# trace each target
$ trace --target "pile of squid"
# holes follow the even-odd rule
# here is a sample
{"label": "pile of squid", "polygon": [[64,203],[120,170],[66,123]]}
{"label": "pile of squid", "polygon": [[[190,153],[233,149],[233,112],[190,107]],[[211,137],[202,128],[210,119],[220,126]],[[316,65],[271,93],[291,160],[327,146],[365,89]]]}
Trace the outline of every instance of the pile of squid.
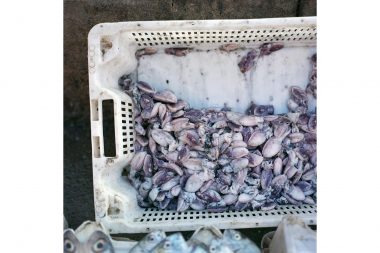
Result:
{"label": "pile of squid", "polygon": [[316,95],[316,55],[312,59],[313,69],[306,90],[296,86],[289,87],[288,113],[274,116],[274,107],[270,105],[257,105],[253,103],[247,109],[245,114],[234,112],[226,106],[220,109],[194,109],[185,101],[180,99],[170,90],[157,91],[147,83],[142,81],[133,82],[126,74],[119,79],[119,86],[133,98],[134,126],[135,134],[134,155],[126,170],[130,181],[137,193],[136,197],[139,207],[156,207],[163,210],[174,210],[181,212],[191,209],[196,210],[208,210],[214,212],[221,212],[229,210],[271,210],[278,205],[295,204],[316,204],[317,179],[316,174],[317,159],[316,148],[316,132],[317,120],[315,111],[311,112],[308,107],[308,98]]}

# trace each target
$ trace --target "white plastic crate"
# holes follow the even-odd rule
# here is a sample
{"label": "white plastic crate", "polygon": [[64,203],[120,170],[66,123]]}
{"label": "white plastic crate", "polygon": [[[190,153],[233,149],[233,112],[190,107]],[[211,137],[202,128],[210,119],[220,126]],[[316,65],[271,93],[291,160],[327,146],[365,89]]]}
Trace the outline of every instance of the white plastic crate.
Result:
{"label": "white plastic crate", "polygon": [[[277,226],[284,215],[296,215],[309,224],[316,224],[316,207],[308,205],[296,206],[281,206],[271,211],[231,211],[220,213],[212,213],[205,211],[189,211],[178,213],[171,211],[162,211],[151,208],[140,208],[137,204],[135,189],[121,176],[123,170],[131,160],[134,154],[133,144],[134,140],[132,99],[118,88],[118,80],[121,75],[134,72],[159,89],[164,76],[170,74],[171,82],[164,85],[175,92],[180,91],[179,96],[190,100],[191,106],[196,107],[211,106],[222,97],[229,102],[234,110],[241,111],[251,98],[260,103],[266,103],[269,96],[274,105],[276,113],[281,113],[286,109],[284,104],[288,95],[286,83],[302,82],[306,85],[308,76],[304,76],[309,67],[307,62],[299,63],[288,59],[292,49],[302,50],[296,54],[313,54],[316,46],[316,17],[303,17],[301,18],[286,18],[243,20],[166,21],[104,23],[94,26],[89,33],[88,43],[89,85],[90,92],[93,175],[96,220],[101,221],[111,233],[126,233],[147,232],[157,229],[168,231],[193,230],[202,225],[214,225],[220,229]],[[136,50],[147,47],[154,47],[160,50],[170,47],[188,47],[205,50],[217,48],[226,43],[235,43],[247,48],[256,47],[266,42],[282,42],[285,46],[278,55],[282,59],[268,57],[267,65],[273,65],[274,73],[256,69],[255,76],[231,83],[231,79],[235,77],[233,73],[225,78],[219,78],[215,75],[200,82],[195,82],[187,89],[182,89],[187,77],[180,73],[159,72],[168,61],[161,62],[155,71],[149,71],[148,57],[139,64],[135,56]],[[112,99],[114,103],[115,142],[116,157],[105,157],[104,152],[102,101]],[[234,91],[248,86],[250,81],[254,81],[253,88],[243,92],[229,93],[232,84]],[[224,68],[223,64],[209,64],[210,68]],[[270,84],[260,81],[271,75],[272,79]],[[232,56],[231,61],[236,61],[238,55]],[[211,87],[217,83],[218,87]],[[184,59],[188,57],[176,57]]]}

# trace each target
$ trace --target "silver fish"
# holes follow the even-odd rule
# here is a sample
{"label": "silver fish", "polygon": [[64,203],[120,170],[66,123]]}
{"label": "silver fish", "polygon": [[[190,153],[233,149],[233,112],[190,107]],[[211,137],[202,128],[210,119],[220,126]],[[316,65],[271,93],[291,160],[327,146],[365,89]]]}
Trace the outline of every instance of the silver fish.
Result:
{"label": "silver fish", "polygon": [[155,247],[151,250],[151,253],[174,253],[183,252],[187,253],[190,250],[186,242],[181,234],[182,233],[176,233],[169,236],[168,236],[163,240]]}
{"label": "silver fish", "polygon": [[191,237],[188,242],[190,242],[196,244],[202,244],[208,246],[210,245],[212,241],[217,239],[221,239],[223,235],[220,230],[213,226],[209,226],[205,227],[202,226],[195,231]]}
{"label": "silver fish", "polygon": [[[100,230],[96,230],[91,233],[85,232],[79,235],[75,233],[72,229],[65,229],[64,234],[64,253],[70,253],[74,252],[79,253],[95,252],[104,253],[114,253],[115,251],[114,247],[111,240],[110,236],[104,232]],[[79,233],[83,231],[78,232]]]}
{"label": "silver fish", "polygon": [[163,240],[167,237],[166,236],[165,232],[158,230],[159,231],[155,231],[148,234],[142,239],[132,248],[130,249],[129,253],[148,253],[155,247]]}
{"label": "silver fish", "polygon": [[197,244],[192,244],[194,245],[189,245],[190,248],[188,252],[191,253],[208,253],[207,247],[205,245],[201,244],[195,245]]}
{"label": "silver fish", "polygon": [[240,232],[230,229],[228,229],[224,231],[223,236],[223,241],[233,252],[240,253],[260,253],[260,249],[251,241],[247,238],[243,236]]}

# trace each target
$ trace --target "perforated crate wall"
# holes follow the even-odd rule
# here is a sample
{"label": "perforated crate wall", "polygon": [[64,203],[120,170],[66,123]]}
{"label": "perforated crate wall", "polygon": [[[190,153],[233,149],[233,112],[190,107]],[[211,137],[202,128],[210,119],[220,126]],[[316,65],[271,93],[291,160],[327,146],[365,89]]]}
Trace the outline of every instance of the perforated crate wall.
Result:
{"label": "perforated crate wall", "polygon": [[[111,233],[132,233],[147,232],[157,229],[168,231],[195,230],[202,225],[213,225],[222,229],[229,228],[239,228],[277,226],[284,215],[297,215],[308,224],[316,224],[316,206],[307,205],[295,206],[280,206],[270,211],[230,211],[218,213],[211,213],[207,211],[196,211],[192,210],[179,213],[172,211],[161,211],[154,208],[141,208],[137,205],[135,189],[125,180],[121,177],[122,171],[131,161],[134,151],[134,140],[132,99],[120,91],[117,82],[118,78],[126,72],[131,73],[136,69],[138,63],[135,57],[135,51],[141,48],[152,47],[159,49],[170,47],[191,47],[196,49],[215,48],[227,43],[236,43],[245,47],[257,46],[267,42],[280,42],[290,46],[316,46],[317,33],[316,28],[316,19],[312,17],[288,18],[244,20],[166,21],[106,23],[97,25],[90,31],[88,41],[89,83],[91,106],[97,109],[97,101],[101,101],[102,97],[106,95],[107,99],[114,99],[116,105],[116,140],[120,140],[118,156],[113,158],[104,157],[101,152],[94,153],[93,162],[94,187],[97,194],[95,198],[96,214],[96,220],[102,222]],[[93,116],[91,126],[93,148],[98,147],[102,151],[102,123]],[[110,210],[115,203],[112,199],[119,199],[120,215],[108,215],[106,210]],[[93,109],[91,114],[96,115]]]}
{"label": "perforated crate wall", "polygon": [[239,30],[224,30],[202,31],[173,31],[167,32],[163,31],[157,32],[133,32],[132,34],[134,39],[139,47],[149,47],[161,45],[168,46],[187,46],[196,45],[202,43],[238,43],[243,44],[273,42],[296,41],[304,40],[309,41],[316,40],[317,33],[315,28],[305,28],[301,27],[295,28],[277,27],[275,28],[249,29]]}

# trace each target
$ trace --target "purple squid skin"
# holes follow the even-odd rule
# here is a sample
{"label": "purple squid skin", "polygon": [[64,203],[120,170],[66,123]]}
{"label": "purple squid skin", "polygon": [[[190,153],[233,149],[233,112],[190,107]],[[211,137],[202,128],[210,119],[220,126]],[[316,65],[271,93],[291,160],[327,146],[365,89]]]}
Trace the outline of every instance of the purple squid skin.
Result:
{"label": "purple squid skin", "polygon": [[261,174],[261,185],[262,189],[266,189],[270,186],[271,182],[272,182],[273,176],[272,170],[263,170]]}
{"label": "purple squid skin", "polygon": [[258,54],[256,50],[251,50],[253,51],[248,52],[248,54],[242,58],[238,65],[239,68],[242,73],[244,73],[251,69],[256,63]]}
{"label": "purple squid skin", "polygon": [[[315,112],[296,112],[307,107],[308,91],[294,86],[290,88],[290,96],[295,104],[295,110],[283,115],[274,115],[274,107],[270,105],[257,105],[252,103],[244,114],[231,111],[226,104],[224,110],[191,108],[187,102],[177,98],[170,90],[156,91],[147,83],[139,82],[136,87],[130,86],[134,110],[133,113],[136,132],[133,157],[127,169],[128,179],[137,190],[137,201],[140,207],[153,206],[163,210],[175,210],[182,212],[189,210],[208,210],[212,212],[222,212],[228,210],[246,210],[250,209],[271,210],[277,205],[288,204],[316,204],[316,169],[317,165],[316,138],[317,121]],[[254,66],[258,57],[263,57],[282,47],[269,44],[260,48],[260,53],[256,50],[250,51],[239,64],[245,72]],[[260,138],[251,137],[258,132]],[[131,82],[124,78],[121,82]]]}

